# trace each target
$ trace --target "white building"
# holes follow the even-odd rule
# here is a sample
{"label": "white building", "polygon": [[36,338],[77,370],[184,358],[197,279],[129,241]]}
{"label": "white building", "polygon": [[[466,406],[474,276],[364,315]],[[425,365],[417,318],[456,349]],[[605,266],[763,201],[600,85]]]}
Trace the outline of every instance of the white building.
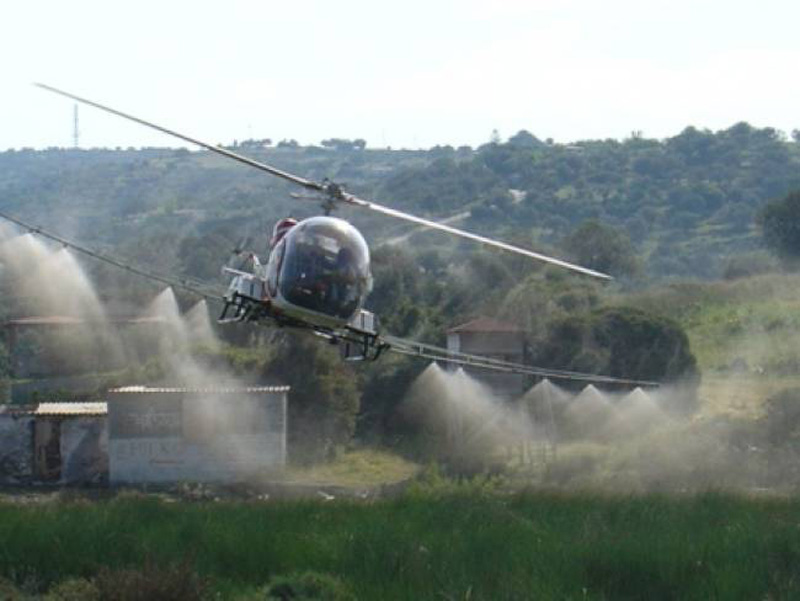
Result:
{"label": "white building", "polygon": [[286,462],[287,387],[260,387],[233,389],[202,389],[127,387],[109,391],[109,473],[111,483],[157,483],[185,481],[218,482],[234,482],[282,468]]}

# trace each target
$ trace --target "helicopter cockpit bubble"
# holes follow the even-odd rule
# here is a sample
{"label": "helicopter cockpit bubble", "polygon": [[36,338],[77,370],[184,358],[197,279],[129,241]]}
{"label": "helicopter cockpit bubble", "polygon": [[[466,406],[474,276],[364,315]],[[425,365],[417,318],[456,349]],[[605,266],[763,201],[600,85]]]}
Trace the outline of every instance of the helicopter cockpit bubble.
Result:
{"label": "helicopter cockpit bubble", "polygon": [[372,284],[367,243],[358,230],[346,221],[334,217],[320,216],[305,220],[290,230],[285,237],[285,248],[280,269],[278,288],[282,298],[291,305],[344,320],[350,320],[362,306]]}

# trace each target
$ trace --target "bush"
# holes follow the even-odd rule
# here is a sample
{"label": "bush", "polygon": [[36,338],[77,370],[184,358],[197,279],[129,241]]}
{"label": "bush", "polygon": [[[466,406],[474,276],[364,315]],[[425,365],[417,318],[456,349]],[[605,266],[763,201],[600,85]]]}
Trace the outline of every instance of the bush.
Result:
{"label": "bush", "polygon": [[160,566],[148,560],[142,568],[102,569],[94,581],[102,601],[151,601],[156,600],[173,601],[200,601],[208,597],[208,581],[196,574],[188,560],[168,566]]}
{"label": "bush", "polygon": [[49,590],[44,597],[44,601],[101,601],[102,599],[99,588],[91,581],[80,578],[70,578],[58,584]]}
{"label": "bush", "polygon": [[469,476],[459,474],[451,475],[452,469],[448,471],[447,467],[432,463],[425,467],[407,489],[406,493],[409,498],[428,499],[439,499],[454,495],[482,497],[497,494],[507,482],[502,475],[485,472]]}
{"label": "bush", "polygon": [[671,397],[670,409],[680,412],[692,412],[696,407],[696,391],[700,378],[695,358],[690,349],[688,338],[679,324],[669,319],[652,315],[638,309],[626,307],[613,307],[596,310],[581,316],[570,316],[557,321],[551,326],[546,339],[539,347],[535,363],[547,367],[604,375],[620,378],[658,382],[676,387]]}
{"label": "bush", "polygon": [[791,443],[800,444],[800,388],[789,388],[781,391],[768,399],[766,404],[767,408],[766,419],[768,440],[771,445],[782,446]]}
{"label": "bush", "polygon": [[775,271],[776,266],[773,258],[761,253],[751,253],[731,257],[726,263],[723,270],[723,278],[726,280],[731,280],[760,275]]}
{"label": "bush", "polygon": [[337,577],[327,574],[308,571],[300,573],[293,573],[286,576],[276,576],[266,588],[264,598],[269,600],[292,601],[351,601],[355,598],[346,585]]}
{"label": "bush", "polygon": [[797,222],[800,217],[800,191],[794,191],[782,198],[768,203],[761,211],[757,217],[757,221],[761,228],[765,246],[781,260],[787,268],[797,268],[800,263],[800,231],[797,227]]}
{"label": "bush", "polygon": [[0,598],[4,601],[22,601],[24,598],[22,594],[14,584],[13,582],[0,576]]}

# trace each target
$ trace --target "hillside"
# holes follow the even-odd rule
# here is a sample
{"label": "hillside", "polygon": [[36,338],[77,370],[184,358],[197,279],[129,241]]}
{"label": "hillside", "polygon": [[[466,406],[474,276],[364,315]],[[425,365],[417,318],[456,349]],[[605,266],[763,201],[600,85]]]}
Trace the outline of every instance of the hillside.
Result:
{"label": "hillside", "polygon": [[709,411],[756,416],[760,415],[763,402],[777,391],[800,383],[800,346],[797,342],[800,336],[800,276],[793,274],[768,274],[734,280],[708,283],[684,283],[674,284],[619,298],[616,302],[637,306],[650,312],[671,317],[681,324],[687,333],[703,374],[702,400]]}
{"label": "hillside", "polygon": [[[735,259],[752,257],[761,242],[753,218],[763,203],[800,183],[800,145],[771,130],[742,124],[714,133],[690,128],[667,140],[586,141],[567,146],[541,141],[526,132],[476,149],[439,147],[424,151],[372,149],[346,144],[304,147],[286,143],[274,147],[251,141],[234,146],[239,152],[309,178],[342,180],[356,194],[425,216],[442,217],[464,214],[463,227],[564,256],[563,239],[588,219],[597,219],[630,241],[641,268],[639,281],[607,286],[543,269],[531,261],[490,251],[436,233],[415,233],[413,228],[376,215],[342,211],[364,231],[373,249],[375,286],[367,306],[379,314],[388,332],[441,344],[447,327],[480,314],[515,320],[527,329],[534,348],[546,340],[553,324],[569,321],[611,305],[632,305],[675,320],[687,334],[704,382],[699,393],[706,406],[722,403],[719,411],[740,410],[751,413],[776,387],[790,384],[800,364],[800,353],[792,343],[800,324],[793,316],[797,307],[794,293],[800,280],[779,276],[703,283],[702,278],[717,278]],[[262,252],[275,219],[288,214],[303,217],[318,211],[314,203],[292,199],[287,183],[211,154],[180,149],[27,150],[0,153],[0,209],[160,272],[190,275],[222,284],[218,269],[237,244]],[[132,305],[152,300],[156,289],[91,264],[92,276],[104,300]],[[400,363],[367,372],[358,394],[392,397],[385,410],[397,401],[415,372]],[[730,385],[731,374],[750,383]],[[668,284],[676,278],[693,279],[693,283]],[[241,334],[231,334],[229,341],[245,341]],[[398,389],[386,394],[387,381]]]}
{"label": "hillside", "polygon": [[[624,141],[585,141],[566,146],[541,141],[524,131],[503,143],[493,142],[476,149],[441,146],[425,151],[363,149],[358,146],[300,147],[288,143],[269,148],[253,141],[237,145],[235,150],[302,176],[320,180],[326,177],[346,183],[351,191],[401,209],[440,219],[468,212],[464,227],[545,250],[553,249],[584,220],[597,219],[630,236],[648,279],[679,276],[715,277],[721,274],[732,254],[752,252],[760,243],[752,218],[763,203],[800,185],[800,143],[786,141],[778,131],[741,124],[715,133],[691,128],[663,141],[633,137]],[[136,255],[143,239],[160,252],[164,266],[203,278],[217,271],[211,258],[221,259],[243,236],[254,236],[268,230],[279,215],[313,215],[314,205],[291,200],[286,183],[206,152],[153,147],[148,149],[30,150],[0,152],[0,208],[82,239]],[[362,227],[371,243],[405,234],[411,229],[381,217],[342,213]],[[456,244],[440,235],[428,234],[413,238],[415,248],[453,248]],[[189,248],[202,246],[209,260],[184,261]]]}

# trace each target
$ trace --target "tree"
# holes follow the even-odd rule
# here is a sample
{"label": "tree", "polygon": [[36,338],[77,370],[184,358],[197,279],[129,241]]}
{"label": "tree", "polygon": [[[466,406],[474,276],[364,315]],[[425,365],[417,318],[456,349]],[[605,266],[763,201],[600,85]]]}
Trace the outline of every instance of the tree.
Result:
{"label": "tree", "polygon": [[594,220],[584,222],[564,240],[563,247],[577,263],[583,266],[616,276],[634,276],[638,271],[638,265],[635,256],[633,247],[627,235],[622,231]]}
{"label": "tree", "polygon": [[296,333],[287,333],[277,357],[267,368],[266,379],[280,382],[291,386],[288,405],[288,442],[291,461],[302,463],[319,461],[330,458],[337,448],[348,443],[354,434],[360,398],[360,379],[346,363],[342,362],[334,348],[323,344],[312,336]]}
{"label": "tree", "polygon": [[674,384],[676,392],[671,395],[672,408],[678,411],[690,411],[696,408],[696,390],[699,383],[699,372],[685,332],[676,322],[630,307],[613,307],[595,310],[581,316],[569,316],[557,321],[551,326],[546,340],[539,347],[536,359],[538,364],[548,367],[599,374],[621,378]]}
{"label": "tree", "polygon": [[761,228],[764,244],[772,252],[788,267],[797,267],[800,256],[800,190],[794,190],[783,198],[768,203],[758,215],[757,221]]}
{"label": "tree", "polygon": [[521,130],[516,134],[508,139],[508,144],[511,146],[529,149],[535,149],[543,147],[545,144],[529,132],[525,130]]}
{"label": "tree", "polygon": [[357,435],[360,441],[376,442],[396,447],[403,446],[403,441],[412,439],[417,431],[417,427],[401,410],[408,391],[412,384],[425,368],[425,363],[413,358],[389,356],[369,366],[366,375],[358,424]]}
{"label": "tree", "polygon": [[235,245],[231,233],[224,228],[219,229],[196,236],[188,236],[179,242],[178,257],[182,273],[203,280],[213,281],[220,272],[220,266],[229,256]]}
{"label": "tree", "polygon": [[321,143],[322,147],[333,149],[339,151],[362,150],[366,147],[366,141],[363,139],[359,139],[353,140],[337,138],[332,138],[330,139],[322,140]]}

